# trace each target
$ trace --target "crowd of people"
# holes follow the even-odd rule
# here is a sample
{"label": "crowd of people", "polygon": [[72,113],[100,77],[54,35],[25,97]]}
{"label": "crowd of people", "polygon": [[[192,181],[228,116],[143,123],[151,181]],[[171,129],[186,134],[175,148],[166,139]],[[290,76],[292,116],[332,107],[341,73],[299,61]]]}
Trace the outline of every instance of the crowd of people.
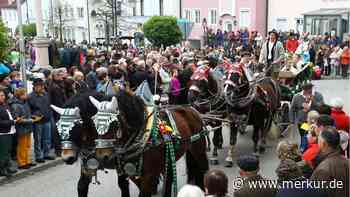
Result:
{"label": "crowd of people", "polygon": [[[187,83],[198,66],[205,64],[216,66],[225,61],[242,64],[248,67],[261,63],[268,66],[262,69],[278,81],[279,73],[287,63],[288,58],[292,60],[293,66],[288,68],[300,69],[301,65],[312,62],[325,75],[341,75],[347,79],[350,61],[350,38],[344,42],[331,35],[312,37],[307,34],[300,35],[292,32],[285,34],[272,31],[266,41],[257,31],[250,32],[246,30],[240,32],[208,33],[208,46],[202,49],[191,49],[187,43],[180,47],[168,47],[164,49],[142,48],[135,48],[131,45],[114,45],[109,52],[93,46],[68,44],[60,50],[60,66],[53,68],[46,68],[35,66],[35,52],[33,48],[27,48],[26,65],[32,72],[33,89],[29,94],[18,70],[18,50],[11,50],[11,63],[0,65],[0,176],[9,176],[19,169],[28,169],[47,160],[53,160],[61,151],[60,140],[56,125],[59,115],[50,109],[50,105],[61,107],[74,95],[93,90],[108,95],[115,95],[120,88],[134,90],[146,80],[149,84],[152,93],[169,95],[169,104],[180,104],[187,103],[187,96],[183,90],[187,88]],[[296,146],[287,142],[281,143],[278,147],[278,156],[281,161],[276,171],[279,181],[307,179],[316,180],[328,180],[335,179],[344,181],[344,190],[326,190],[326,196],[335,197],[349,195],[349,177],[344,176],[349,174],[348,151],[349,116],[342,110],[343,101],[337,97],[327,109],[319,110],[320,106],[325,103],[321,94],[312,90],[312,84],[304,84],[302,92],[294,96],[290,112],[290,122],[297,127],[301,137],[300,149]],[[210,196],[225,197],[229,191],[228,178],[221,170],[211,170],[205,177],[205,191],[189,185],[180,190],[178,196]],[[302,190],[303,194],[298,190],[278,190],[274,188],[251,190],[245,183],[242,189],[235,191],[235,196],[241,197],[250,196],[274,196],[321,196],[322,191]],[[251,155],[239,157],[237,164],[245,181],[264,179],[259,170],[259,158]]]}

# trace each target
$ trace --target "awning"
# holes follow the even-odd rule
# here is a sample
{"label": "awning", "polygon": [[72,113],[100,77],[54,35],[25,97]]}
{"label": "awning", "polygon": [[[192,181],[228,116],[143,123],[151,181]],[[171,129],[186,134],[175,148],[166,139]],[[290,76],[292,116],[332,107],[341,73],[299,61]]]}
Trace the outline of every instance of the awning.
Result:
{"label": "awning", "polygon": [[323,9],[320,9],[308,12],[303,14],[303,15],[308,16],[337,16],[345,14],[349,14],[350,12],[350,8],[334,8],[330,9],[326,8],[321,8]]}
{"label": "awning", "polygon": [[187,39],[189,36],[191,32],[194,25],[194,23],[186,19],[177,19],[177,23],[179,27],[182,32],[183,36],[183,39]]}

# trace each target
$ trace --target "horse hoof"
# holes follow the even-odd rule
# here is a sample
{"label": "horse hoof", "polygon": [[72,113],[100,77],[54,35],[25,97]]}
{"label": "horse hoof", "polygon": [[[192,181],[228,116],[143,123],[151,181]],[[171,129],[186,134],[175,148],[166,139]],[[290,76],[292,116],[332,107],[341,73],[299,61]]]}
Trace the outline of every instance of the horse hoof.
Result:
{"label": "horse hoof", "polygon": [[219,163],[218,159],[216,158],[210,158],[209,161],[211,165],[218,165]]}

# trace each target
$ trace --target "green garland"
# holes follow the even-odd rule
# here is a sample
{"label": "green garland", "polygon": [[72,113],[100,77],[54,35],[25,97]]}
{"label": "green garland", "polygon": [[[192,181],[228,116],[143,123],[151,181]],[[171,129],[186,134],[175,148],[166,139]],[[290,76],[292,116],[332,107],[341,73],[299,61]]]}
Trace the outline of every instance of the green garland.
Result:
{"label": "green garland", "polygon": [[165,171],[166,176],[170,175],[169,174],[169,167],[171,167],[172,177],[172,188],[175,195],[177,194],[177,174],[176,163],[175,152],[172,140],[170,136],[168,136],[169,139],[165,142],[166,154]]}

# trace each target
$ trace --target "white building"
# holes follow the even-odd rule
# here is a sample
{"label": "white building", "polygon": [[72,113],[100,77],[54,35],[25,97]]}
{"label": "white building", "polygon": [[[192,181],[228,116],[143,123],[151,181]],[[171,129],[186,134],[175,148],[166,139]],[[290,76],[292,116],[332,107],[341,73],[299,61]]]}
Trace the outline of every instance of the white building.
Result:
{"label": "white building", "polygon": [[[311,28],[316,28],[315,32],[325,33],[323,32],[327,30],[331,31],[333,25],[331,20],[327,19],[327,15],[329,16],[335,14],[338,12],[337,8],[350,8],[350,0],[268,0],[268,30],[275,29],[284,31],[293,30],[301,32],[305,30],[311,30]],[[310,23],[304,25],[304,14],[317,13],[316,11],[322,9],[330,9],[326,15],[327,12],[318,12],[319,14],[314,20],[310,19]],[[339,34],[349,32],[349,17],[346,13],[341,19],[345,21],[344,23],[339,21],[337,25],[342,23],[347,26],[345,32],[339,32]],[[317,18],[319,19],[323,17],[322,21],[315,19]],[[332,11],[333,9],[333,14],[328,14]],[[313,25],[312,23],[318,23]],[[320,28],[325,30],[319,30]]]}

